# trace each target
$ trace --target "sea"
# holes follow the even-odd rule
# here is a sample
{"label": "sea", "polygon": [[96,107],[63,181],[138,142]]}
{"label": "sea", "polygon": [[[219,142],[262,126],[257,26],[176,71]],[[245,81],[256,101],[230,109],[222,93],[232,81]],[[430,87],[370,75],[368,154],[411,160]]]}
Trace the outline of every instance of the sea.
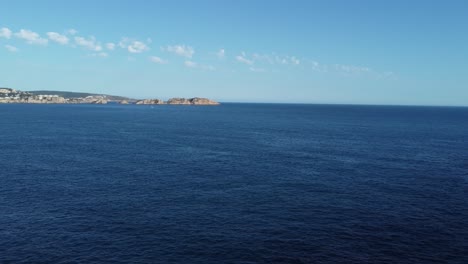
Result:
{"label": "sea", "polygon": [[468,107],[458,107],[267,104],[226,103],[219,106],[139,105],[54,105],[0,104],[0,263],[313,263],[468,263]]}

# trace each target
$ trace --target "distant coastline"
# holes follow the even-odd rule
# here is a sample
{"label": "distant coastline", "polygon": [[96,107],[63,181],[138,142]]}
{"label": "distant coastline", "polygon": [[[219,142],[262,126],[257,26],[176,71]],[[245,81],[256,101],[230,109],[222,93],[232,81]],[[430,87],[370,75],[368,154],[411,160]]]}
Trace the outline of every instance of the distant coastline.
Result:
{"label": "distant coastline", "polygon": [[14,103],[37,104],[101,104],[116,103],[126,105],[130,104],[143,105],[162,105],[166,104],[173,105],[219,105],[220,103],[210,99],[197,97],[191,98],[172,98],[166,101],[154,98],[150,99],[135,99],[119,96],[101,94],[81,93],[77,92],[55,91],[42,90],[40,91],[22,91],[9,88],[0,88],[0,103]]}

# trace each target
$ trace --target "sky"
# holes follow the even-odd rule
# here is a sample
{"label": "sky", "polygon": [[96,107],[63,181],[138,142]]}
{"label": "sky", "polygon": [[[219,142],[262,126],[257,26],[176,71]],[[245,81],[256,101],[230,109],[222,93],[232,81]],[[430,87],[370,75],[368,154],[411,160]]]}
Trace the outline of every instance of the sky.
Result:
{"label": "sky", "polygon": [[225,102],[313,103],[468,106],[468,1],[446,1],[416,0],[411,1],[357,0],[352,1],[276,0],[244,0],[150,1],[140,0],[88,1],[48,1],[0,0],[0,87],[9,87],[21,90],[56,90],[101,93],[127,96],[135,98],[206,97]]}

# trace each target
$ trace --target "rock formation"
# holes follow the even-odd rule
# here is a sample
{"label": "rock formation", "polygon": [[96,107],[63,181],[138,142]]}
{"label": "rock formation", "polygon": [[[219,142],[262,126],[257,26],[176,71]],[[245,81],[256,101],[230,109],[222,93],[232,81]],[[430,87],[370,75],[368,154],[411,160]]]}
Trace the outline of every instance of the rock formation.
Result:
{"label": "rock formation", "polygon": [[143,100],[140,100],[136,102],[136,104],[151,105],[157,105],[164,104],[166,103],[162,100],[158,99],[147,99]]}
{"label": "rock formation", "polygon": [[197,97],[188,99],[182,98],[172,98],[167,101],[167,104],[182,105],[219,105],[219,103],[215,101],[205,98],[200,98]]}
{"label": "rock formation", "polygon": [[188,99],[182,98],[172,98],[167,101],[167,104],[178,105],[190,105],[191,103]]}
{"label": "rock formation", "polygon": [[219,105],[219,103],[215,101],[205,98],[201,98],[195,97],[188,100],[192,103],[190,104],[199,105]]}
{"label": "rock formation", "polygon": [[95,104],[107,104],[108,102],[106,99],[102,98],[97,100],[91,103]]}
{"label": "rock formation", "polygon": [[205,98],[200,98],[197,97],[188,99],[184,98],[172,98],[165,102],[163,100],[157,99],[150,99],[140,100],[135,103],[135,104],[142,105],[158,105],[162,104],[179,105],[219,105],[219,103],[215,101]]}

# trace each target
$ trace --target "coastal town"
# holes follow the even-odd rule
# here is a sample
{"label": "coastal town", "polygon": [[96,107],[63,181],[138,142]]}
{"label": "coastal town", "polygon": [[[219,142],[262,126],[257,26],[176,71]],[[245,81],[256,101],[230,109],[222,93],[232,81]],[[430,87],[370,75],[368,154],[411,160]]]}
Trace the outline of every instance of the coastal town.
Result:
{"label": "coastal town", "polygon": [[17,103],[40,104],[104,104],[113,103],[127,105],[127,104],[146,105],[161,105],[165,104],[174,105],[219,105],[218,102],[205,98],[198,98],[198,97],[186,99],[187,98],[172,98],[166,101],[159,99],[144,99],[140,100],[120,97],[105,95],[72,96],[76,93],[64,93],[70,96],[61,96],[58,94],[37,94],[37,92],[29,92],[17,90],[9,88],[0,88],[0,103]]}

